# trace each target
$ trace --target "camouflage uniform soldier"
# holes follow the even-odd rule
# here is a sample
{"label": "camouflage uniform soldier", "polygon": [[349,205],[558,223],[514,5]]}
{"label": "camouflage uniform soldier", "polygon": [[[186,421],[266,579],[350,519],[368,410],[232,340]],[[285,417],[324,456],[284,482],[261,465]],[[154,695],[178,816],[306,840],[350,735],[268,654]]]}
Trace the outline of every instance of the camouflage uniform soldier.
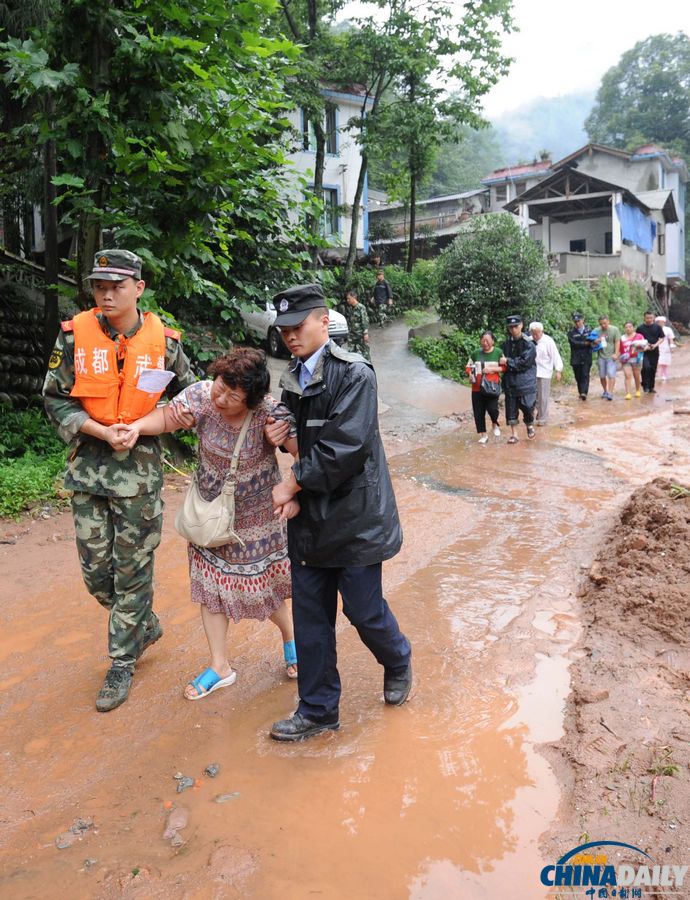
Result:
{"label": "camouflage uniform soldier", "polygon": [[[111,665],[95,704],[98,711],[109,711],[127,700],[136,661],[143,651],[163,635],[159,621],[153,610],[153,554],[160,542],[162,519],[162,470],[158,438],[142,438],[131,451],[121,444],[126,434],[122,425],[154,407],[170,377],[166,393],[172,396],[196,380],[180,345],[178,333],[166,328],[155,315],[138,311],[137,301],[146,286],[141,279],[141,259],[125,250],[106,250],[96,254],[90,279],[97,308],[63,323],[50,360],[43,391],[47,414],[70,449],[64,486],[73,492],[72,502],[78,552],[86,588],[109,612],[108,646]],[[148,390],[141,390],[142,370],[159,383],[147,383]]]}
{"label": "camouflage uniform soldier", "polygon": [[349,333],[349,348],[353,351],[360,353],[367,361],[371,361],[369,345],[369,319],[366,309],[359,302],[355,291],[348,291],[346,297],[348,308],[347,313]]}

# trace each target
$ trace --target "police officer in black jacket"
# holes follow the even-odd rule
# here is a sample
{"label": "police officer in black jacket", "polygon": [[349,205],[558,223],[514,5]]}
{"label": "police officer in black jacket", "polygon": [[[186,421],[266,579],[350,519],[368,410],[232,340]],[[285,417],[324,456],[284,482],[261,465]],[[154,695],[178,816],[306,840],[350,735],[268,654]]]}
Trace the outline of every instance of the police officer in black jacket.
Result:
{"label": "police officer in black jacket", "polygon": [[575,325],[566,333],[571,349],[571,362],[577,385],[580,400],[586,401],[588,395],[590,374],[592,364],[594,340],[588,338],[589,330],[585,324],[583,313],[576,312],[571,315]]}
{"label": "police officer in black jacket", "polygon": [[[276,323],[293,358],[281,380],[282,399],[296,418],[299,455],[287,478],[272,490],[277,512],[294,496],[300,504],[300,512],[288,522],[288,548],[292,569],[292,604],[298,660],[299,707],[291,717],[274,723],[270,735],[278,741],[296,741],[339,726],[340,681],[337,669],[335,629],[338,591],[342,596],[344,613],[356,628],[362,641],[384,668],[384,702],[400,706],[407,698],[412,684],[411,649],[382,593],[382,563],[400,551],[402,535],[394,493],[378,428],[377,387],[373,368],[360,354],[344,351],[328,337],[328,313],[320,285],[312,284],[289,288],[275,296]],[[265,437],[277,447],[286,436],[283,422],[268,426]]]}
{"label": "police officer in black jacket", "polygon": [[517,443],[516,427],[518,423],[518,410],[522,411],[528,439],[533,439],[535,435],[534,423],[534,410],[536,403],[537,391],[536,348],[532,337],[522,334],[523,320],[520,315],[510,315],[506,320],[509,336],[502,346],[503,355],[498,363],[506,367],[503,377],[506,421],[512,431],[507,443]]}

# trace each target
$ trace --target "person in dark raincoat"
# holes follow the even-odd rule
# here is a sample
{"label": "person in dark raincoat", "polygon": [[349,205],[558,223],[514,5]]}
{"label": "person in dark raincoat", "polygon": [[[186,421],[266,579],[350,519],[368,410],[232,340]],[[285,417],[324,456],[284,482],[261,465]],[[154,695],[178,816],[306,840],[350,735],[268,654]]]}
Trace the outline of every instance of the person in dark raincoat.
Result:
{"label": "person in dark raincoat", "polygon": [[[382,594],[382,563],[400,551],[402,533],[393,489],[378,426],[377,387],[373,367],[360,356],[343,350],[328,338],[328,315],[321,286],[315,284],[292,287],[275,296],[276,323],[293,358],[281,381],[282,399],[296,418],[299,455],[287,478],[272,490],[277,512],[294,496],[300,503],[300,512],[288,521],[288,550],[292,567],[292,603],[299,668],[299,706],[292,716],[273,724],[270,736],[279,741],[296,741],[339,726],[340,681],[337,669],[335,628],[338,591],[343,597],[343,611],[384,670],[384,699],[388,705],[401,705],[408,697],[412,683],[411,648]],[[286,437],[283,422],[267,425],[266,436],[277,447]]]}
{"label": "person in dark raincoat", "polygon": [[521,410],[529,439],[533,439],[535,435],[534,420],[534,411],[537,395],[536,347],[531,337],[523,334],[523,318],[518,315],[510,315],[506,320],[509,337],[502,345],[503,355],[499,361],[500,366],[506,366],[503,377],[506,421],[512,431],[507,442],[511,444],[517,443],[516,427],[518,423],[518,415]]}

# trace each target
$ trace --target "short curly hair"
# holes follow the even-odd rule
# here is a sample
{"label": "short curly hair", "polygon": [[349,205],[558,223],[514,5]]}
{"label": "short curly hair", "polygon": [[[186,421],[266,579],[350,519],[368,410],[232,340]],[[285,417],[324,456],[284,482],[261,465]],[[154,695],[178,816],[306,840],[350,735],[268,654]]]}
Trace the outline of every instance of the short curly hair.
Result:
{"label": "short curly hair", "polygon": [[255,348],[238,346],[214,361],[208,368],[208,374],[214,378],[220,377],[228,387],[237,388],[245,392],[247,409],[254,409],[259,405],[270,388],[270,374],[268,370],[265,351]]}

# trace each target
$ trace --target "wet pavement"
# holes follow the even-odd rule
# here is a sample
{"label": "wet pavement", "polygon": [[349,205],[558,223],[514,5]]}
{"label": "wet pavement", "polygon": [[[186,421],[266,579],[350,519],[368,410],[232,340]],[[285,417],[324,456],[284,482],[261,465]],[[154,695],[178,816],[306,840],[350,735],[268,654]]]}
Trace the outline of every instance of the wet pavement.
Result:
{"label": "wet pavement", "polygon": [[[578,405],[569,392],[554,408],[554,425],[512,447],[502,439],[479,447],[469,420],[458,429],[458,418],[470,408],[468,389],[438,379],[405,350],[405,330],[398,324],[373,334],[373,360],[379,374],[381,417],[405,533],[403,553],[384,566],[386,594],[413,644],[415,680],[411,701],[397,710],[383,706],[380,671],[347,623],[340,620],[339,665],[343,680],[342,729],[294,747],[269,741],[266,727],[293,709],[295,689],[283,676],[279,643],[270,624],[244,623],[230,629],[230,659],[240,675],[236,685],[196,704],[181,699],[183,682],[205,664],[205,643],[196,608],[188,601],[185,545],[172,529],[172,513],[182,493],[168,485],[165,538],[157,557],[157,603],[166,632],[140,665],[129,703],[108,715],[97,715],[92,704],[106,665],[104,615],[81,584],[67,515],[26,539],[32,558],[21,560],[22,543],[1,550],[0,563],[10,575],[11,589],[3,598],[6,626],[0,641],[4,793],[0,823],[0,897],[310,898],[541,898],[539,839],[557,812],[559,787],[537,744],[559,739],[574,642],[579,634],[575,589],[614,508],[634,478],[624,460],[618,469],[589,435],[620,420],[622,432],[630,431],[630,414],[596,402]],[[54,840],[80,817],[95,824],[68,848],[58,850]],[[177,846],[162,836],[176,806],[183,806]],[[182,772],[196,782],[178,798],[175,775]],[[201,774],[211,762],[220,767],[214,780]]]}

